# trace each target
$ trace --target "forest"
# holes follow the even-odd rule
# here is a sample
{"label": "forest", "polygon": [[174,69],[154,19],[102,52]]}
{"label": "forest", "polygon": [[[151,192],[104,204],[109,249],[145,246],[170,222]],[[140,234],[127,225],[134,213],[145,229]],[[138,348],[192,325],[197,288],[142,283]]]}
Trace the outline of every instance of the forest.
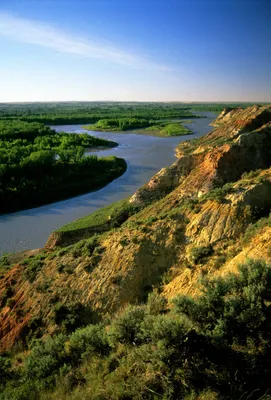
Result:
{"label": "forest", "polygon": [[105,103],[50,103],[16,104],[12,105],[4,104],[0,104],[0,119],[19,119],[28,122],[37,122],[54,125],[69,124],[95,123],[102,119],[127,118],[134,118],[150,120],[154,120],[166,118],[194,118],[195,114],[181,105],[153,103]]}
{"label": "forest", "polygon": [[115,147],[117,143],[94,137],[87,134],[69,134],[62,132],[58,133],[45,125],[35,122],[30,123],[18,120],[0,120],[0,201],[1,205],[0,213],[14,211],[47,203],[100,188],[122,174],[126,169],[126,164],[124,160],[115,157],[99,158],[95,156],[84,156],[84,150],[99,147]]}
{"label": "forest", "polygon": [[37,122],[54,125],[71,124],[94,124],[103,119],[128,118],[134,118],[150,120],[170,119],[179,118],[187,118],[191,119],[196,117],[194,111],[204,111],[220,112],[226,107],[230,107],[234,108],[239,107],[245,108],[250,104],[246,103],[162,103],[110,102],[59,102],[57,103],[17,103],[13,104],[5,103],[0,103],[0,119],[18,119],[28,122]]}

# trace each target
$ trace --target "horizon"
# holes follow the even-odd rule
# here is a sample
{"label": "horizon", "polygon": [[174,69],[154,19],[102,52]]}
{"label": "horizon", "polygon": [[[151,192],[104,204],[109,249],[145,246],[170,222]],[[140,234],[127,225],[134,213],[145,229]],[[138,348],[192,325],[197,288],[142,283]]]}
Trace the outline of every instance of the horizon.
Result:
{"label": "horizon", "polygon": [[211,0],[145,0],[132,1],[128,3],[123,0],[100,1],[90,0],[48,0],[42,3],[37,0],[3,0],[0,9],[0,39],[2,55],[0,70],[0,82],[1,86],[0,103],[108,102],[191,103],[271,103],[271,50],[269,42],[271,35],[271,27],[268,19],[271,11],[270,0],[226,0],[218,4]]}
{"label": "horizon", "polygon": [[183,104],[187,105],[192,104],[234,104],[263,105],[267,104],[268,106],[271,102],[271,101],[243,101],[239,100],[217,101],[177,101],[156,101],[134,100],[136,101],[130,100],[73,100],[51,100],[53,101],[47,100],[49,101],[10,101],[4,102],[0,101],[0,105],[9,104],[48,104],[57,103],[55,104],[64,103],[122,103],[126,104],[131,103],[158,103],[162,104],[166,103],[171,104]]}

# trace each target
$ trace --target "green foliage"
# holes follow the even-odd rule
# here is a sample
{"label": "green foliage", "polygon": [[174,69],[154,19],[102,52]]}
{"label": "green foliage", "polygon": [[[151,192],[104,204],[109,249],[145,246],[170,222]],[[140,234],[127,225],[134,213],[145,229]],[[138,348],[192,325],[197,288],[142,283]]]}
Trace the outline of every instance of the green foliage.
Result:
{"label": "green foliage", "polygon": [[87,256],[92,256],[92,255],[99,245],[100,241],[99,240],[99,235],[97,235],[95,234],[94,236],[87,240],[86,241],[82,249],[82,255]]}
{"label": "green foliage", "polygon": [[4,267],[9,265],[10,264],[9,259],[7,254],[3,254],[0,258],[0,267]]}
{"label": "green foliage", "polygon": [[159,132],[163,135],[168,136],[178,136],[183,135],[192,134],[192,133],[189,129],[184,127],[184,126],[179,123],[171,123],[162,128],[163,129]]}
{"label": "green foliage", "polygon": [[156,125],[148,126],[150,127],[145,128],[145,131],[154,132],[155,132],[162,136],[180,136],[185,135],[192,134],[191,130],[185,127],[180,123],[175,122],[173,123],[161,122]]}
{"label": "green foliage", "polygon": [[40,123],[34,122],[29,123],[29,122],[14,120],[0,120],[0,140],[7,140],[19,138],[20,139],[25,139],[30,140],[38,136],[48,135],[52,133],[52,130],[48,127],[47,127]]}
{"label": "green foliage", "polygon": [[256,347],[260,344],[265,347],[269,328],[271,322],[270,317],[271,283],[271,269],[262,261],[257,261],[249,260],[246,265],[239,266],[239,275],[230,274],[226,279],[219,278],[212,280],[203,279],[203,295],[196,301],[184,296],[176,299],[175,302],[178,312],[188,314],[191,318],[198,323],[204,333],[220,339],[230,345],[234,343],[245,345],[249,342],[253,341]]}
{"label": "green foliage", "polygon": [[213,254],[213,249],[211,245],[209,245],[207,246],[193,247],[190,252],[192,261],[196,264],[198,264],[204,262],[209,256]]}
{"label": "green foliage", "polygon": [[260,230],[265,227],[271,227],[271,212],[268,217],[262,218],[257,221],[253,224],[249,225],[246,231],[242,240],[244,244],[247,244],[253,237],[257,235]]}
{"label": "green foliage", "polygon": [[[11,362],[9,358],[0,356],[0,374],[1,380],[11,377]],[[1,386],[1,381],[0,382],[0,388]]]}
{"label": "green foliage", "polygon": [[31,259],[29,259],[24,262],[28,265],[26,267],[23,275],[25,279],[27,279],[30,283],[34,282],[38,272],[42,269],[44,263],[40,260],[35,258]]}
{"label": "green foliage", "polygon": [[105,230],[117,227],[124,223],[128,218],[136,213],[140,210],[140,207],[134,206],[129,203],[129,199],[125,199],[113,203],[93,213],[86,217],[79,219],[61,227],[57,232],[65,232],[74,231],[80,229],[85,229],[98,227],[100,226],[106,228]]}
{"label": "green foliage", "polygon": [[225,196],[228,194],[233,192],[233,185],[230,183],[228,183],[221,187],[215,188],[211,190],[203,196],[202,197],[200,200],[202,202],[209,200],[213,200],[219,203],[223,203],[225,200]]}
{"label": "green foliage", "polygon": [[85,128],[89,130],[108,131],[124,131],[139,128],[141,128],[149,125],[149,121],[147,119],[133,118],[110,118],[106,119],[100,119],[100,120],[96,122],[96,124],[85,127]]}
{"label": "green foliage", "polygon": [[189,129],[185,127],[180,123],[163,123],[161,122],[156,125],[151,125],[151,121],[146,119],[134,118],[118,118],[112,119],[103,119],[99,120],[96,124],[84,127],[89,130],[106,131],[125,131],[135,129],[145,128],[144,131],[153,131],[157,132],[163,136],[177,136],[182,135],[193,134]]}
{"label": "green foliage", "polygon": [[5,307],[3,306],[8,305],[8,302],[12,296],[13,296],[14,292],[11,286],[9,286],[2,292],[2,296],[0,302],[0,308]]}
{"label": "green foliage", "polygon": [[31,350],[30,356],[26,358],[24,375],[26,380],[30,381],[33,380],[37,389],[41,389],[48,388],[52,387],[55,383],[56,378],[61,368],[69,361],[65,348],[66,336],[61,333],[53,338],[49,337],[45,342],[39,341],[35,344]]}
{"label": "green foliage", "polygon": [[159,295],[157,290],[152,291],[154,292],[149,293],[148,297],[147,306],[147,312],[151,315],[156,315],[161,314],[166,312],[167,306],[167,300],[164,296],[160,295]]}
{"label": "green foliage", "polygon": [[14,120],[18,119],[30,122],[36,121],[41,123],[54,125],[71,124],[80,124],[95,123],[102,119],[145,119],[152,122],[151,120],[175,118],[195,118],[195,114],[191,112],[191,105],[185,104],[142,103],[119,103],[115,102],[111,103],[91,102],[71,102],[67,103],[54,103],[10,105],[10,104],[1,105],[0,112],[0,119],[5,119]]}
{"label": "green foliage", "polygon": [[112,323],[109,335],[113,344],[117,342],[124,344],[132,344],[130,345],[136,344],[139,339],[140,327],[145,315],[145,311],[142,307],[134,306],[128,306],[124,313],[123,313]]}
{"label": "green foliage", "polygon": [[10,121],[0,120],[0,194],[1,212],[13,211],[54,201],[62,198],[98,188],[106,184],[124,172],[126,168],[126,164],[124,160],[114,157],[98,159],[96,155],[84,157],[84,149],[100,146],[109,147],[117,146],[117,143],[93,137],[87,134],[67,134],[62,132],[58,133],[48,127],[37,123],[29,123],[18,120]]}
{"label": "green foliage", "polygon": [[93,354],[103,356],[108,355],[110,351],[110,347],[109,343],[108,336],[103,325],[97,324],[99,325],[89,325],[84,328],[78,329],[71,335],[69,341],[70,349],[70,353],[72,357],[78,359],[93,355]]}
{"label": "green foliage", "polygon": [[89,306],[86,306],[79,302],[72,302],[63,304],[59,302],[54,307],[54,320],[57,325],[63,330],[68,333],[73,332],[77,328],[86,325],[95,321],[96,319],[96,315]]}

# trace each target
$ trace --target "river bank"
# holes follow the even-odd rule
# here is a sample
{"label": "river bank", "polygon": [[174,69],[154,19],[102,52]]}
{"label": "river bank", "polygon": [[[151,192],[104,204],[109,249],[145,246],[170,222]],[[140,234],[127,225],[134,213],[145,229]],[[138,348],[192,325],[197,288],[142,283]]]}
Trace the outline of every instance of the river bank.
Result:
{"label": "river bank", "polygon": [[[125,159],[128,167],[126,172],[119,178],[100,190],[66,200],[40,207],[19,212],[7,214],[0,216],[0,253],[20,251],[33,248],[43,247],[51,232],[76,219],[84,217],[93,212],[114,202],[129,196],[142,186],[157,172],[162,168],[173,163],[175,159],[175,150],[179,142],[196,138],[208,133],[211,129],[209,125],[215,117],[212,112],[203,113],[204,118],[194,119],[192,123],[187,125],[193,132],[192,136],[172,137],[164,138],[146,135],[141,135],[133,133],[126,135],[119,133],[111,133],[95,132],[95,136],[115,141],[119,143],[118,147],[98,152],[99,156],[117,156]],[[72,132],[78,133],[85,132],[80,125],[65,125],[52,127],[59,131]]]}

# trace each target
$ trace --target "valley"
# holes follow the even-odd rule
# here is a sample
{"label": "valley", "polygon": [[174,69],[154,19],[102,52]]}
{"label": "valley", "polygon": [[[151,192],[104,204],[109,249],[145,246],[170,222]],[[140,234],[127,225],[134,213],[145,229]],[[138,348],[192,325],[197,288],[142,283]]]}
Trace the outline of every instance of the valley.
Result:
{"label": "valley", "polygon": [[3,398],[56,399],[125,399],[159,398],[170,399],[238,399],[247,395],[252,399],[269,399],[270,344],[271,230],[270,214],[271,206],[271,107],[255,105],[245,108],[225,109],[212,123],[209,133],[181,141],[177,146],[175,162],[154,174],[148,182],[120,200],[85,217],[59,228],[52,233],[44,247],[15,255],[5,255],[1,260],[1,309],[0,313],[1,373],[5,378],[1,387]]}

